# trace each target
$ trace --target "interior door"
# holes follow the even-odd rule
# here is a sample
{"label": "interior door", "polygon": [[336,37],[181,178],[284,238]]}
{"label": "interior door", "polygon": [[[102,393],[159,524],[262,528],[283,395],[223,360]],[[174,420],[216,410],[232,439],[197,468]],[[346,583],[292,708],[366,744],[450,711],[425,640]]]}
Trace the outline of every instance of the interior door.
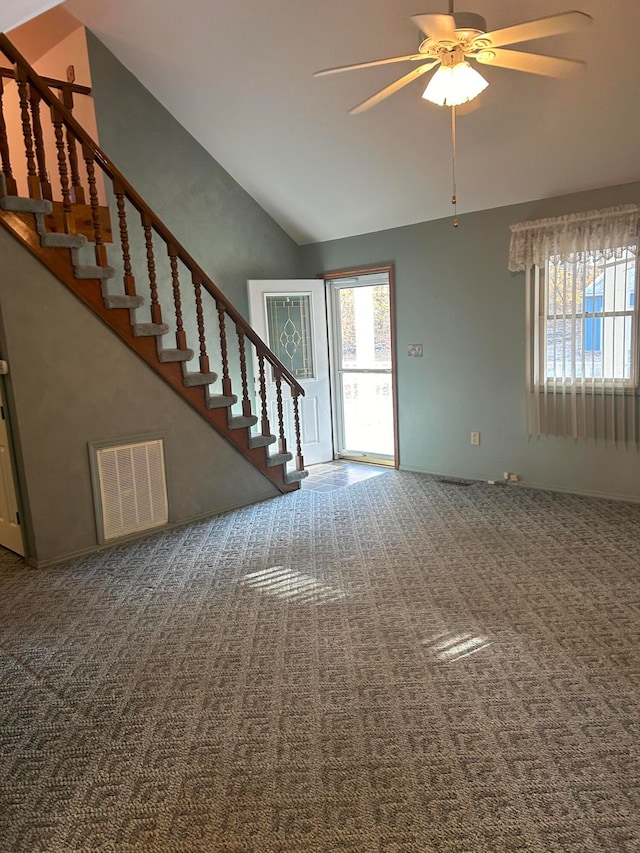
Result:
{"label": "interior door", "polygon": [[10,443],[6,419],[6,410],[3,397],[0,396],[0,545],[24,556],[24,547],[18,512],[18,506]]}
{"label": "interior door", "polygon": [[[305,280],[248,280],[249,313],[251,325],[305,390],[305,396],[300,399],[301,440],[305,466],[333,460],[333,450],[325,287],[323,279]],[[274,378],[271,370],[267,369],[267,396],[272,433],[276,433],[278,423]],[[290,398],[283,394],[284,410],[288,435],[294,435],[293,405]],[[257,366],[253,367],[257,378]]]}

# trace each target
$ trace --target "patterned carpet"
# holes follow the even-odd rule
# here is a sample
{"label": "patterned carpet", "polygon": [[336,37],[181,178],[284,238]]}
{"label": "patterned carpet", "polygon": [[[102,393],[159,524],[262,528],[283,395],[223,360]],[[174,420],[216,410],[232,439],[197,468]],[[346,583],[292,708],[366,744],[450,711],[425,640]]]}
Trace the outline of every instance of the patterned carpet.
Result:
{"label": "patterned carpet", "polygon": [[458,853],[636,851],[640,848],[639,700],[640,664],[640,507],[505,486],[447,484],[425,475],[394,471],[327,493],[305,490],[47,570],[31,570],[6,551],[0,568],[1,665],[0,850],[15,853],[39,851],[205,851],[209,853]]}

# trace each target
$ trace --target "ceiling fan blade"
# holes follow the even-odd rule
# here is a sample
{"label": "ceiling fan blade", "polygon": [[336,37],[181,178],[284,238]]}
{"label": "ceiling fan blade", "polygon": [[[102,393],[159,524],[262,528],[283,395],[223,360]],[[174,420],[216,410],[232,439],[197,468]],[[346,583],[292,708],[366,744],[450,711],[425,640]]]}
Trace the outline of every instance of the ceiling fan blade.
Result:
{"label": "ceiling fan blade", "polygon": [[579,11],[569,11],[562,13],[526,22],[484,34],[478,37],[481,41],[489,40],[491,47],[498,47],[519,42],[532,40],[561,34],[573,31],[592,20],[591,16]]}
{"label": "ceiling fan blade", "polygon": [[374,106],[413,81],[431,69],[434,65],[438,64],[438,60],[433,60],[422,65],[406,74],[364,101],[357,105],[348,112],[351,114],[358,114]]}
{"label": "ceiling fan blade", "polygon": [[564,77],[568,76],[587,64],[582,61],[506,49],[491,49],[483,51],[474,57],[480,63],[551,77]]}
{"label": "ceiling fan blade", "polygon": [[455,19],[453,15],[443,14],[421,14],[412,16],[412,20],[425,36],[436,41],[455,41]]}
{"label": "ceiling fan blade", "polygon": [[413,55],[400,56],[375,60],[343,66],[325,69],[318,71],[313,74],[314,77],[324,76],[362,68],[366,68],[375,66],[388,64],[405,61],[416,61],[425,59],[425,54],[415,54]]}

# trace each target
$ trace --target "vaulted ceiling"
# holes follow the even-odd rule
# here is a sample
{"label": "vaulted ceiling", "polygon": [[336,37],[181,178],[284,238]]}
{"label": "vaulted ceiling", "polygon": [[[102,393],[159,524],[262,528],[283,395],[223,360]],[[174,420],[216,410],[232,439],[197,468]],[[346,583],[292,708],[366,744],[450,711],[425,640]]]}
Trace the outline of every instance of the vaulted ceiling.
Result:
{"label": "vaulted ceiling", "polygon": [[[180,0],[67,0],[64,7],[89,27],[193,135],[298,242],[320,241],[451,215],[451,112],[422,100],[424,77],[362,115],[350,116],[347,110],[413,67],[393,64],[319,79],[311,75],[320,68],[415,52],[421,36],[409,16],[421,12],[448,12],[446,0]],[[461,213],[640,179],[640,55],[637,38],[640,27],[640,3],[636,0],[576,0],[576,6],[593,17],[593,24],[577,32],[519,45],[520,49],[587,60],[587,67],[572,78],[557,80],[493,67],[482,68],[491,86],[458,119],[458,205]],[[570,9],[562,0],[456,0],[455,11],[473,11],[485,16],[490,30]]]}

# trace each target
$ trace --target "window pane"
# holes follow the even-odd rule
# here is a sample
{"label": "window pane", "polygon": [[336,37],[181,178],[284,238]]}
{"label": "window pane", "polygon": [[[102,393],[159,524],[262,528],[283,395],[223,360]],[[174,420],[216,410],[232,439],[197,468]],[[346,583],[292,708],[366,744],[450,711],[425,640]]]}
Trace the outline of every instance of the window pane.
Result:
{"label": "window pane", "polygon": [[602,350],[600,354],[601,361],[600,374],[604,379],[628,379],[631,375],[631,316],[625,317],[605,317],[603,321]]}
{"label": "window pane", "polygon": [[[547,379],[566,380],[599,379],[612,381],[632,379],[632,362],[633,311],[635,307],[636,260],[632,251],[625,251],[622,256],[608,260],[600,256],[583,261],[564,263],[552,258],[547,268],[545,362],[545,375]],[[620,317],[609,316],[615,312],[620,312]]]}
{"label": "window pane", "polygon": [[565,320],[561,319],[547,321],[546,360],[546,377],[553,379],[560,379],[572,376],[573,344],[573,339],[577,336],[577,332],[574,328],[574,319]]}
{"label": "window pane", "polygon": [[292,295],[265,295],[268,330],[268,344],[279,359],[296,379],[314,379],[314,371],[311,332],[311,307],[309,294],[296,294]]}

